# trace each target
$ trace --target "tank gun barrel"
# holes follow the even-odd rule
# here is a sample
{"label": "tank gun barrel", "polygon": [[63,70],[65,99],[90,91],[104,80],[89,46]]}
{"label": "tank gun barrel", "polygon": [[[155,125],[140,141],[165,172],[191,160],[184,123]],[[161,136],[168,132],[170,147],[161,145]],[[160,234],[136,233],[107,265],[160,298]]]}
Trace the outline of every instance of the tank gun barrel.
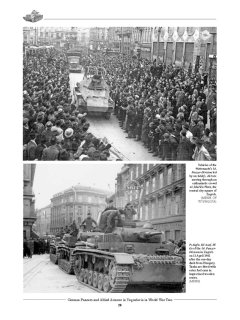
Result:
{"label": "tank gun barrel", "polygon": [[94,248],[96,247],[96,245],[92,243],[85,241],[81,241],[83,240],[79,241],[78,241],[76,245],[79,246],[84,246]]}
{"label": "tank gun barrel", "polygon": [[142,233],[138,234],[139,238],[143,239],[145,240],[157,235],[161,235],[163,233],[160,231],[147,231],[145,232],[140,232]]}

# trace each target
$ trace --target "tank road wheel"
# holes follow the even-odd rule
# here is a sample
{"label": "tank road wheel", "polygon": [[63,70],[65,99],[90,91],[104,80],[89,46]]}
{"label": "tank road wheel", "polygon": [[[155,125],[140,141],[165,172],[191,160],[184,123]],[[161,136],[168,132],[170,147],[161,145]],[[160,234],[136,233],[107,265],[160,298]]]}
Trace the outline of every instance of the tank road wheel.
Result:
{"label": "tank road wheel", "polygon": [[84,283],[86,283],[87,285],[88,281],[88,269],[84,269]]}
{"label": "tank road wheel", "polygon": [[115,279],[117,275],[117,269],[115,264],[112,260],[109,266],[109,280],[111,287],[114,287],[115,281]]}
{"label": "tank road wheel", "polygon": [[98,280],[98,289],[101,290],[103,289],[103,279],[104,277],[102,273],[99,273]]}
{"label": "tank road wheel", "polygon": [[110,284],[109,277],[108,275],[105,275],[103,279],[103,291],[105,292],[109,292],[111,288]]}
{"label": "tank road wheel", "polygon": [[74,265],[74,272],[77,278],[81,277],[80,276],[81,271],[82,267],[82,259],[80,255],[75,257],[77,258],[76,259]]}
{"label": "tank road wheel", "polygon": [[84,278],[85,270],[86,269],[82,268],[79,275],[79,281],[82,282],[84,281]]}
{"label": "tank road wheel", "polygon": [[94,288],[95,286],[95,289],[98,285],[98,274],[95,270],[93,273],[93,277],[92,284]]}
{"label": "tank road wheel", "polygon": [[90,270],[88,272],[88,284],[92,286],[93,282],[93,272],[94,271]]}

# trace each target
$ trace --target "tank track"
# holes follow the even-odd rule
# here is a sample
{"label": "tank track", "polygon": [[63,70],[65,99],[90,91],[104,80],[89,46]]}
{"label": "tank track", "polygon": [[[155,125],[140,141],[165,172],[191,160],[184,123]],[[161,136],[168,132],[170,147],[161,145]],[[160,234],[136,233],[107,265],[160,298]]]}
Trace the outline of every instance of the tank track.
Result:
{"label": "tank track", "polygon": [[79,283],[86,285],[94,290],[99,292],[120,293],[124,292],[130,280],[131,271],[131,267],[128,265],[120,265],[116,263],[113,256],[103,255],[99,255],[91,253],[75,253],[74,266],[74,272],[76,276]]}
{"label": "tank track", "polygon": [[[66,248],[67,249],[63,248],[65,249],[60,249],[57,254],[58,265],[60,269],[67,273],[68,274],[74,274],[74,268],[73,270],[74,264],[74,260],[75,262],[74,255],[73,257],[70,253],[70,250]],[[70,255],[69,260],[64,257],[64,253]]]}
{"label": "tank track", "polygon": [[54,263],[54,264],[58,264],[58,259],[57,254],[50,253],[50,261]]}

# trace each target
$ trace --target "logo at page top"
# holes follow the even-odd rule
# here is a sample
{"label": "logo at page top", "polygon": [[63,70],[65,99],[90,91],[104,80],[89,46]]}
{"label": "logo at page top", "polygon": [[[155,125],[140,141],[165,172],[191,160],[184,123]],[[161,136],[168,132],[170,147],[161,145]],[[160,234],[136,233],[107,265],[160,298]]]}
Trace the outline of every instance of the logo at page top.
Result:
{"label": "logo at page top", "polygon": [[26,14],[26,16],[22,18],[26,21],[28,21],[34,23],[38,21],[43,19],[43,15],[38,12],[39,11],[34,10],[30,13],[32,14]]}

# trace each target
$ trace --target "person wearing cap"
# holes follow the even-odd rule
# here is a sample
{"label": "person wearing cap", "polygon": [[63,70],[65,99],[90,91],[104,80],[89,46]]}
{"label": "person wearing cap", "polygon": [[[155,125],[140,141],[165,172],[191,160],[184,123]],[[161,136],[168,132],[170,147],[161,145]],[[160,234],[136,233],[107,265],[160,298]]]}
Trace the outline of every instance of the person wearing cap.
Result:
{"label": "person wearing cap", "polygon": [[82,226],[84,227],[84,231],[89,232],[91,232],[94,228],[95,227],[97,226],[97,222],[91,217],[91,213],[89,212],[88,211],[87,217],[88,218],[84,219],[80,226],[80,227]]}

